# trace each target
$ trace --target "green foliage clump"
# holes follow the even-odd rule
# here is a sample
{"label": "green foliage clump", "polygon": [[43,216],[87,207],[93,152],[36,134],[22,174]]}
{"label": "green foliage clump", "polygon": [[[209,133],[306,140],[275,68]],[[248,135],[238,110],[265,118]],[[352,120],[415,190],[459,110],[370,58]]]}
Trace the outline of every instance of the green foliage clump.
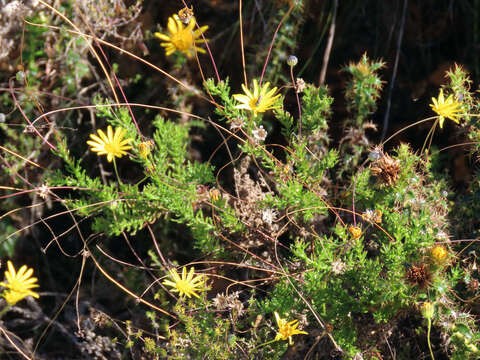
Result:
{"label": "green foliage clump", "polygon": [[348,82],[346,90],[347,110],[351,112],[354,117],[354,124],[359,125],[363,123],[377,108],[377,102],[380,97],[380,93],[383,87],[383,83],[376,72],[384,67],[385,63],[381,61],[370,61],[365,52],[359,63],[351,63],[343,69],[352,76],[352,80]]}
{"label": "green foliage clump", "polygon": [[[205,247],[214,247],[210,235],[213,228],[211,220],[195,209],[195,204],[198,200],[197,186],[214,181],[209,165],[188,161],[187,156],[188,128],[168,122],[159,116],[152,122],[156,129],[153,138],[155,149],[150,156],[142,157],[138,151],[140,140],[136,135],[134,126],[130,119],[128,110],[124,109],[114,112],[108,107],[99,107],[103,112],[102,116],[107,118],[113,126],[120,126],[127,129],[127,138],[135,139],[133,143],[137,151],[136,161],[143,166],[144,178],[135,184],[118,183],[102,184],[99,179],[90,177],[80,163],[71,158],[66,143],[59,147],[58,155],[65,161],[69,176],[65,176],[64,172],[56,172],[48,182],[52,186],[63,184],[79,190],[79,196],[71,197],[64,203],[70,208],[83,215],[94,216],[93,230],[116,236],[124,231],[134,233],[144,227],[146,223],[152,222],[161,217],[189,225],[197,241]],[[141,174],[143,168],[137,167],[136,173]]]}

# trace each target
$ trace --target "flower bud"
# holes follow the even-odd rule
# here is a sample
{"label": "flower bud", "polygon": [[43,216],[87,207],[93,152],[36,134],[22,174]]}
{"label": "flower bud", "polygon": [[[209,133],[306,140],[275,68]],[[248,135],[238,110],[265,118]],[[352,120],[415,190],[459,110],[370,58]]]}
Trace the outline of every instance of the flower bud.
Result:
{"label": "flower bud", "polygon": [[421,306],[421,312],[424,318],[428,319],[429,320],[433,318],[435,310],[433,304],[429,302],[424,302]]}
{"label": "flower bud", "polygon": [[294,67],[298,62],[298,58],[296,56],[292,55],[290,55],[287,59],[287,64],[292,67]]}

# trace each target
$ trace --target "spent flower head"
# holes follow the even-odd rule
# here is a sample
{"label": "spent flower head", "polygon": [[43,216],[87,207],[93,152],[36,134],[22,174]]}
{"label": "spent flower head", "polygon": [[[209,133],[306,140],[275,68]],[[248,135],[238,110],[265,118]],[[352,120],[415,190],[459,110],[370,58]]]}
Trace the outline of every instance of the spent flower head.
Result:
{"label": "spent flower head", "polygon": [[218,201],[222,196],[221,192],[218,189],[214,188],[209,191],[211,201]]}
{"label": "spent flower head", "polygon": [[298,325],[298,320],[294,320],[289,322],[285,319],[280,318],[277,312],[274,313],[278,328],[278,331],[274,341],[283,340],[289,340],[289,345],[293,345],[293,341],[292,336],[298,334],[308,334],[307,332],[303,331],[297,329]]}
{"label": "spent flower head", "polygon": [[362,233],[362,229],[360,227],[354,226],[353,227],[352,225],[348,227],[348,230],[352,237],[356,240],[357,240],[361,237]]}
{"label": "spent flower head", "polygon": [[154,146],[154,144],[153,140],[148,139],[148,140],[141,142],[138,145],[138,150],[139,154],[142,158],[146,158],[151,152]]}
{"label": "spent flower head", "polygon": [[125,152],[133,147],[127,144],[133,140],[132,138],[123,139],[127,130],[119,127],[116,128],[114,133],[110,124],[107,128],[107,135],[101,129],[97,130],[98,136],[94,134],[90,134],[91,140],[87,141],[87,144],[91,147],[91,151],[97,152],[97,155],[107,155],[108,162],[110,162],[116,157],[120,158],[128,153]]}
{"label": "spent flower head", "polygon": [[0,282],[0,285],[6,288],[2,294],[9,305],[13,305],[28,296],[39,298],[39,294],[31,290],[31,289],[39,286],[36,277],[32,277],[33,269],[29,268],[25,265],[21,266],[17,273],[11,261],[7,261],[7,265],[8,269],[5,273],[6,282]]}
{"label": "spent flower head", "polygon": [[172,292],[178,292],[182,298],[185,294],[189,299],[192,295],[199,298],[198,292],[207,290],[203,286],[206,280],[204,275],[198,275],[194,276],[195,267],[191,267],[187,275],[187,268],[183,266],[181,278],[175,268],[169,269],[169,274],[173,281],[167,279],[163,281],[163,284],[172,287]]}
{"label": "spent flower head", "polygon": [[178,12],[178,16],[180,20],[183,23],[187,25],[188,25],[190,21],[194,15],[193,8],[193,4],[190,8],[187,6],[183,8]]}
{"label": "spent flower head", "polygon": [[[177,14],[172,15],[174,16],[169,17],[167,27],[169,35],[167,35],[157,32],[154,35],[158,38],[164,41],[160,45],[165,48],[167,57],[177,51],[184,53],[190,58],[196,52],[205,53],[205,50],[195,45],[205,42],[203,39],[199,39],[208,28],[208,26],[203,26],[196,30],[194,30],[196,23],[196,19],[192,16],[188,19],[187,26],[184,26],[184,24]],[[182,20],[186,21],[186,17]]]}
{"label": "spent flower head", "polygon": [[258,144],[258,143],[263,142],[266,138],[268,134],[266,130],[263,127],[263,125],[260,125],[251,131],[253,136],[254,142]]}
{"label": "spent flower head", "polygon": [[362,215],[362,219],[369,222],[374,223],[380,224],[382,222],[382,218],[383,214],[381,210],[375,209],[376,210],[367,209]]}
{"label": "spent flower head", "polygon": [[459,123],[460,119],[459,120],[461,109],[461,103],[453,98],[453,94],[449,95],[445,100],[442,88],[440,90],[438,98],[432,97],[432,103],[434,103],[429,105],[438,116],[440,128],[442,129],[445,118],[449,119],[455,122],[455,123]]}
{"label": "spent flower head", "polygon": [[253,79],[253,93],[248,89],[245,84],[242,84],[242,88],[245,94],[234,94],[233,97],[242,104],[236,105],[236,108],[249,110],[253,112],[255,117],[259,113],[264,112],[268,110],[280,108],[281,107],[278,101],[282,94],[276,94],[277,90],[277,86],[269,90],[270,83],[268,81],[260,87],[256,79]]}

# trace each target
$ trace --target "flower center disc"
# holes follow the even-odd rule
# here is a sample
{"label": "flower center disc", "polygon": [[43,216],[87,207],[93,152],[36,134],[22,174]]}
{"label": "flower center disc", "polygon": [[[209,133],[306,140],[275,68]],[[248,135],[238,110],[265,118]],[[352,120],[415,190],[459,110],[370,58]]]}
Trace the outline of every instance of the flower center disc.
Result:
{"label": "flower center disc", "polygon": [[187,50],[191,48],[194,40],[192,32],[187,30],[183,30],[175,34],[171,37],[171,41],[175,46],[178,50],[183,51]]}
{"label": "flower center disc", "polygon": [[117,146],[114,145],[116,144],[108,143],[104,145],[105,152],[115,154],[118,152]]}

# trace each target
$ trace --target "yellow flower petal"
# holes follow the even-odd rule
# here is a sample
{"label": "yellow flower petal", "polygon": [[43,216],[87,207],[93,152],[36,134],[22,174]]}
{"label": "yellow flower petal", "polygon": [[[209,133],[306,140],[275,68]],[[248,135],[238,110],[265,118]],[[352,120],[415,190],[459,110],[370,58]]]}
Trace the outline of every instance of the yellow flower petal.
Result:
{"label": "yellow flower petal", "polygon": [[170,33],[173,34],[178,33],[177,24],[173,17],[169,17],[167,27]]}
{"label": "yellow flower petal", "polygon": [[[194,31],[194,34],[196,38],[201,37],[202,34],[207,30],[208,30],[209,26],[207,25],[205,25]],[[203,42],[203,38],[202,40],[198,40]]]}
{"label": "yellow flower petal", "polygon": [[163,34],[158,32],[155,32],[154,35],[158,38],[162,40],[167,41],[167,42],[171,40],[169,36]]}
{"label": "yellow flower petal", "polygon": [[240,102],[247,104],[250,100],[250,99],[247,95],[239,94],[235,94],[234,96],[233,94],[234,99],[235,99]]}

